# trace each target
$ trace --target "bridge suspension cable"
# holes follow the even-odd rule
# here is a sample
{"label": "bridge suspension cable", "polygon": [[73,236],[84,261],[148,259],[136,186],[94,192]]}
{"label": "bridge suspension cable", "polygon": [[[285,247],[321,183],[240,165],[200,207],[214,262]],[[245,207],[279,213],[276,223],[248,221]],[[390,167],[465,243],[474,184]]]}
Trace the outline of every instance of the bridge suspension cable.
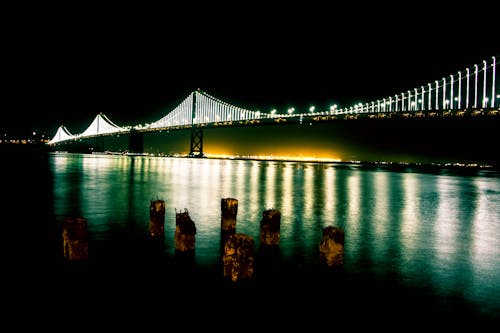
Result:
{"label": "bridge suspension cable", "polygon": [[496,77],[497,66],[499,61],[497,56],[493,56],[490,61],[484,60],[480,63],[466,69],[418,87],[398,94],[366,103],[358,103],[348,108],[340,109],[335,114],[350,113],[366,113],[397,112],[451,110],[464,110],[481,108],[482,109],[500,107],[500,100],[498,84]]}

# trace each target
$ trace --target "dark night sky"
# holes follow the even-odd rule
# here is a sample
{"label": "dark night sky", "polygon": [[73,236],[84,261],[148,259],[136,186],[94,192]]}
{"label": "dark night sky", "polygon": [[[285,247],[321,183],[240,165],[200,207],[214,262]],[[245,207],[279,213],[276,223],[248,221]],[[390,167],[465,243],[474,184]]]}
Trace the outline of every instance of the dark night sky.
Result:
{"label": "dark night sky", "polygon": [[4,14],[7,18],[3,31],[4,69],[6,84],[1,130],[34,130],[52,135],[60,124],[64,124],[73,133],[82,132],[99,112],[103,112],[118,125],[130,125],[158,120],[197,88],[228,102],[246,108],[268,111],[274,108],[285,110],[289,107],[325,106],[334,103],[347,106],[352,102],[369,101],[404,91],[456,72],[500,53],[493,9],[477,14],[481,7],[464,9],[459,12],[436,8],[431,12],[428,4],[420,3],[397,12],[388,12],[388,8],[365,8],[355,4],[350,7],[333,8],[325,5],[290,8],[288,4],[275,8],[242,3],[232,9],[227,4],[223,11],[218,8],[192,3],[185,8],[179,7],[156,9],[147,12],[136,8],[101,8],[69,7],[13,8]]}

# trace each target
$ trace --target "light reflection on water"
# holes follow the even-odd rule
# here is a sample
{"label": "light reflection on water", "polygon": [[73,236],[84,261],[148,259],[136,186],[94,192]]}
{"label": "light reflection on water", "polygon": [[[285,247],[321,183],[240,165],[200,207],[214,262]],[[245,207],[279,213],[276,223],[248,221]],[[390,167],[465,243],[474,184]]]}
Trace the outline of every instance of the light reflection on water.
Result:
{"label": "light reflection on water", "polygon": [[149,204],[152,199],[161,198],[166,202],[165,236],[165,251],[172,254],[176,211],[187,209],[197,228],[196,243],[196,264],[211,267],[217,263],[220,253],[220,198],[238,198],[237,231],[253,236],[257,251],[259,247],[259,225],[263,210],[273,208],[281,211],[281,233],[280,250],[284,261],[294,265],[315,264],[322,227],[334,225],[345,229],[345,270],[370,273],[380,277],[395,276],[403,283],[413,286],[428,286],[441,295],[461,295],[473,302],[494,309],[499,309],[500,280],[500,178],[496,176],[401,171],[331,164],[255,161],[82,155],[66,154],[49,157],[54,178],[54,212],[58,221],[75,212],[88,219],[90,238],[96,240],[124,238],[131,239],[147,239],[149,223]]}

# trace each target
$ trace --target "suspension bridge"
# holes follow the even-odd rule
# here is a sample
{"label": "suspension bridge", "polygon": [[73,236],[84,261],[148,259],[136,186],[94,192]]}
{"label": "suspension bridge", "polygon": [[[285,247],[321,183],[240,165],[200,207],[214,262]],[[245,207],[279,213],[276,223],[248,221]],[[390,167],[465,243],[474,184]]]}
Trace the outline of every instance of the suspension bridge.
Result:
{"label": "suspension bridge", "polygon": [[123,134],[130,134],[131,149],[135,152],[142,152],[142,135],[147,132],[180,129],[191,129],[191,143],[189,157],[203,157],[203,128],[217,126],[251,126],[269,124],[301,124],[305,122],[331,121],[342,119],[414,117],[481,116],[500,116],[500,91],[496,77],[498,61],[494,55],[490,60],[484,60],[478,64],[412,89],[369,102],[359,103],[342,108],[332,104],[327,110],[316,110],[312,108],[304,112],[297,112],[293,107],[283,112],[273,110],[266,112],[250,110],[229,104],[199,89],[191,93],[176,107],[160,119],[151,123],[128,126],[119,126],[112,122],[105,114],[99,113],[85,131],[73,135],[64,125],[60,126],[48,145],[57,145],[84,139]]}

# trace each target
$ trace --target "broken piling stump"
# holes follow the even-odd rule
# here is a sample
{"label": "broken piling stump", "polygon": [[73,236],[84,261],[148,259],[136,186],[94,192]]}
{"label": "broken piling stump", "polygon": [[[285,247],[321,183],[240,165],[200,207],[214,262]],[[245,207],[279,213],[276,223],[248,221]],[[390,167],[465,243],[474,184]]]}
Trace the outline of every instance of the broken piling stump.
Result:
{"label": "broken piling stump", "polygon": [[281,214],[279,210],[271,209],[264,211],[262,220],[260,222],[260,239],[261,245],[270,246],[274,246],[279,244],[280,238],[280,226]]}
{"label": "broken piling stump", "polygon": [[88,259],[88,245],[87,224],[87,220],[83,218],[79,217],[67,217],[63,222],[62,226],[63,246],[63,250],[64,256],[67,260],[72,261],[76,261]]}
{"label": "broken piling stump", "polygon": [[174,241],[175,245],[175,250],[182,252],[195,251],[195,240],[196,228],[195,224],[190,217],[188,211],[184,210],[183,212],[176,212],[176,225]]}
{"label": "broken piling stump", "polygon": [[321,241],[319,246],[320,254],[320,260],[328,266],[331,267],[339,267],[343,265],[344,261],[344,244],[345,234],[343,229],[338,227],[332,226],[328,226],[323,228],[323,232]]}
{"label": "broken piling stump", "polygon": [[149,225],[150,233],[151,237],[155,238],[159,238],[164,237],[164,232],[165,210],[165,204],[164,200],[157,199],[159,200],[152,200],[150,204],[150,216]]}
{"label": "broken piling stump", "polygon": [[233,198],[221,198],[221,235],[222,243],[223,245],[230,235],[236,233],[236,219],[238,207],[238,200]]}
{"label": "broken piling stump", "polygon": [[224,276],[234,282],[241,280],[244,280],[252,278],[254,270],[254,242],[253,237],[239,233],[230,235],[224,245],[223,262],[223,268]]}

